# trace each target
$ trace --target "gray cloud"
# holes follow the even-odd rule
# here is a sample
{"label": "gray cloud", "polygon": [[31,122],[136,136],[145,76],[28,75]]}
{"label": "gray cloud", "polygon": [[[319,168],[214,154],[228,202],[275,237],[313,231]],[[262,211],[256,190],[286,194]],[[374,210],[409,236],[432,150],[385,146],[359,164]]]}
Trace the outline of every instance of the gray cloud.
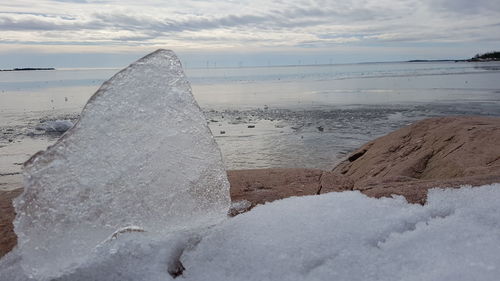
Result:
{"label": "gray cloud", "polygon": [[432,0],[434,1],[429,1],[428,5],[432,8],[436,8],[442,11],[449,12],[457,13],[466,15],[473,14],[478,14],[488,12],[500,12],[500,4],[498,0]]}
{"label": "gray cloud", "polygon": [[70,23],[63,24],[59,24],[50,19],[46,19],[43,17],[30,17],[16,18],[9,16],[0,16],[0,29],[6,31],[23,31],[32,30],[36,31],[41,30],[68,30],[76,27]]}
{"label": "gray cloud", "polygon": [[90,3],[86,0],[54,0],[52,1],[61,2],[77,3]]}
{"label": "gray cloud", "polygon": [[[191,17],[183,19],[171,19],[141,18],[123,14],[97,13],[93,16],[104,24],[129,30],[153,29],[165,32],[175,32],[188,31],[207,30],[221,28],[241,27],[244,26],[257,27],[262,26],[263,28],[274,27],[289,27],[310,25],[314,25],[323,23],[327,20],[320,19],[305,21],[295,13],[287,12],[283,13],[247,14],[239,15],[230,15],[218,17],[209,17],[205,16],[199,17]],[[290,14],[295,14],[295,17],[291,17]]]}
{"label": "gray cloud", "polygon": [[[176,40],[188,43],[237,45],[242,44],[288,46],[313,47],[318,46],[323,48],[337,44],[353,42],[372,44],[374,42],[411,42],[491,40],[493,34],[499,34],[498,18],[494,15],[500,16],[498,0],[415,0],[393,1],[389,0],[307,1],[276,2],[268,8],[262,3],[256,3],[253,9],[244,9],[250,4],[243,2],[230,4],[224,3],[228,8],[219,12],[211,13],[205,11],[209,3],[204,1],[187,1],[188,5],[175,9],[175,2],[166,13],[156,12],[153,6],[129,6],[126,0],[119,6],[108,5],[106,11],[96,12],[97,1],[79,0],[53,0],[55,8],[63,5],[52,14],[27,8],[16,12],[0,13],[0,30],[17,35],[10,38],[2,38],[3,41],[15,41],[25,33],[31,35],[36,34],[41,42],[66,41],[78,32],[77,42],[111,42],[115,41],[119,44],[138,43],[149,44],[153,41],[168,40]],[[65,13],[63,8],[70,5],[81,7],[81,13],[75,14]],[[467,16],[461,17],[460,26],[457,25],[456,12]],[[210,5],[217,5],[217,1],[212,1]]]}
{"label": "gray cloud", "polygon": [[174,32],[204,30],[223,28],[241,27],[245,26],[275,29],[314,26],[329,23],[339,23],[351,21],[367,21],[383,16],[367,9],[356,9],[348,11],[339,11],[331,9],[309,8],[296,7],[291,9],[275,10],[252,14],[233,14],[222,16],[191,16],[180,18],[161,18],[140,16],[116,12],[103,13],[103,12],[94,13],[85,21],[72,17],[53,16],[40,14],[23,14],[27,17],[20,17],[23,13],[17,13],[17,18],[4,14],[0,16],[0,29],[5,30],[49,30],[94,29],[111,28],[127,30],[155,30],[165,32]]}

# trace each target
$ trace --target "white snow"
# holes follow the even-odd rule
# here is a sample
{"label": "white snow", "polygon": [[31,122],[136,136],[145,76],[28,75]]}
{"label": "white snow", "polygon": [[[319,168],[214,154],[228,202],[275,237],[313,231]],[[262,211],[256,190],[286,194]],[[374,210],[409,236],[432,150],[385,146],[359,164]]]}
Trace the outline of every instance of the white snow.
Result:
{"label": "white snow", "polygon": [[49,121],[46,121],[37,126],[36,125],[36,130],[43,130],[47,132],[54,132],[63,133],[70,129],[70,128],[74,126],[73,122],[69,120],[53,120]]}
{"label": "white snow", "polygon": [[[55,280],[104,280],[108,281],[129,280],[173,280],[169,272],[179,266],[179,258],[185,270],[179,280],[215,281],[224,280],[347,280],[414,281],[418,280],[455,281],[497,281],[500,273],[500,183],[481,187],[440,190],[431,190],[426,206],[408,204],[402,197],[377,199],[369,198],[358,192],[329,193],[324,195],[289,198],[261,206],[207,229],[167,234],[162,236],[152,235],[147,232],[127,232],[99,246],[91,258],[75,270]],[[0,263],[0,280],[20,281],[28,280],[18,265],[20,258],[12,251]]]}
{"label": "white snow", "polygon": [[230,205],[229,186],[219,150],[207,125],[202,112],[193,97],[179,60],[172,51],[159,50],[139,60],[117,74],[104,84],[89,101],[82,112],[80,120],[53,146],[29,160],[24,169],[24,192],[15,202],[17,216],[14,223],[24,270],[39,280],[48,280],[80,267],[93,254],[94,248],[122,227],[137,226],[152,235],[160,235],[214,224],[225,218]]}
{"label": "white snow", "polygon": [[319,196],[291,198],[256,208],[217,227],[204,237],[195,249],[185,252],[181,260],[185,267],[184,277],[188,280],[340,280],[409,280],[444,281],[497,280],[500,275],[500,184],[476,188],[462,188],[458,190],[431,190],[426,206],[408,204],[402,197],[377,199],[369,198],[357,192],[331,193]]}

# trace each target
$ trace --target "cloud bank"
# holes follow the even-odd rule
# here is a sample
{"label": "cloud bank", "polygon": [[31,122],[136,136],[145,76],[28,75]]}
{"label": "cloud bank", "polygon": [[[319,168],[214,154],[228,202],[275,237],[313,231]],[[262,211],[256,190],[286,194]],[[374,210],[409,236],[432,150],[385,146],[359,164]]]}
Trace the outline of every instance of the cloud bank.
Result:
{"label": "cloud bank", "polygon": [[262,51],[285,50],[325,50],[350,46],[362,48],[372,46],[431,45],[462,44],[491,46],[500,43],[500,7],[496,0],[467,1],[463,0],[357,0],[339,1],[307,0],[270,2],[261,0],[249,1],[199,1],[195,0],[177,1],[148,0],[144,1],[86,0],[20,0],[4,6],[0,14],[0,29],[2,33],[0,39],[4,52],[21,48],[34,49],[45,52],[63,52],[78,46],[80,51],[92,52],[92,46],[98,46],[103,50],[125,51],[131,49],[150,49],[160,45],[187,50],[255,50]]}

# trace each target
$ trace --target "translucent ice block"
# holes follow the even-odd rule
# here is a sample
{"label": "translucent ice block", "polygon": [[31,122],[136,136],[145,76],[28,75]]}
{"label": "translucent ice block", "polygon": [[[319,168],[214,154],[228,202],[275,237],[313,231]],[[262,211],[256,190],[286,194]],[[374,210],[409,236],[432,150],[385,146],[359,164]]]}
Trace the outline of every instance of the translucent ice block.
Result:
{"label": "translucent ice block", "polygon": [[22,264],[25,272],[41,280],[59,276],[78,267],[91,253],[96,245],[105,240],[117,230],[132,225],[142,228],[147,232],[160,234],[214,224],[225,217],[230,205],[229,186],[219,150],[207,125],[204,117],[191,92],[190,85],[183,72],[180,61],[172,51],[159,50],[126,67],[109,80],[91,97],[74,127],[65,133],[57,143],[46,150],[35,155],[25,164],[24,175],[25,192],[15,202],[16,211],[15,230],[19,238],[19,250],[22,256]]}

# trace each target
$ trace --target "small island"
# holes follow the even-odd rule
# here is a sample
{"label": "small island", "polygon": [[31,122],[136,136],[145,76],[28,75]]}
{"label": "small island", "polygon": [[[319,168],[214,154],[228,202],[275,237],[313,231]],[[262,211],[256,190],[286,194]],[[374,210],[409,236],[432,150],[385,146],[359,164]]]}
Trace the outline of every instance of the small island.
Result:
{"label": "small island", "polygon": [[475,62],[492,61],[500,61],[500,52],[498,51],[493,51],[495,52],[490,52],[482,54],[478,54],[472,58],[467,61]]}
{"label": "small island", "polygon": [[6,69],[0,69],[0,71],[32,71],[49,70],[55,70],[55,68],[35,68],[29,67],[31,68],[22,68]]}
{"label": "small island", "polygon": [[426,60],[418,59],[406,61],[410,63],[432,62],[485,62],[496,61],[500,61],[500,52],[498,51],[491,51],[493,52],[489,52],[482,54],[476,54],[473,58],[467,59],[446,59]]}

